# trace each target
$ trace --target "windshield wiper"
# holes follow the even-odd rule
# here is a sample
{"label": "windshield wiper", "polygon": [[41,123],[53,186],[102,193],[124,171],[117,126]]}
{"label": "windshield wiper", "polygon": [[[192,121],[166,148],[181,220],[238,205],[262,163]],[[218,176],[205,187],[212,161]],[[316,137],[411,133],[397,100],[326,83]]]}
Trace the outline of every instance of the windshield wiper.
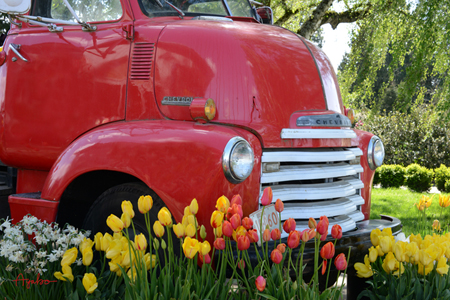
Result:
{"label": "windshield wiper", "polygon": [[83,27],[83,30],[90,31],[94,31],[98,28],[95,26],[93,26],[85,22],[82,22],[78,17],[76,13],[68,2],[67,0],[63,0],[64,3],[71,13],[78,23],[79,24]]}
{"label": "windshield wiper", "polygon": [[[183,18],[185,15],[183,11],[168,1],[165,1],[165,3],[169,5],[172,8],[177,11],[181,19],[183,19]],[[158,0],[155,1],[159,2]]]}

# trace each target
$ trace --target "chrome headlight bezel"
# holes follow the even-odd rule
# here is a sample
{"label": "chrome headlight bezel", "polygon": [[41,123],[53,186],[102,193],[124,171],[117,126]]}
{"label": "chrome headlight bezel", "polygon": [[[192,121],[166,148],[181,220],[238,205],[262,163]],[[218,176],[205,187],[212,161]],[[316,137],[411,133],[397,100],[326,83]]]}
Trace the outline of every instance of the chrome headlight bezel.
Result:
{"label": "chrome headlight bezel", "polygon": [[370,141],[368,147],[367,156],[368,164],[370,168],[370,169],[374,170],[382,165],[385,155],[384,146],[381,140],[378,136],[373,136]]}
{"label": "chrome headlight bezel", "polygon": [[[251,173],[253,169],[254,163],[254,153],[252,148],[250,144],[246,140],[241,137],[233,137],[227,143],[223,152],[222,159],[222,165],[224,174],[228,181],[234,184],[242,183]],[[242,174],[241,170],[235,170],[232,158],[234,151],[243,146],[247,151],[251,158],[247,167],[248,171]]]}

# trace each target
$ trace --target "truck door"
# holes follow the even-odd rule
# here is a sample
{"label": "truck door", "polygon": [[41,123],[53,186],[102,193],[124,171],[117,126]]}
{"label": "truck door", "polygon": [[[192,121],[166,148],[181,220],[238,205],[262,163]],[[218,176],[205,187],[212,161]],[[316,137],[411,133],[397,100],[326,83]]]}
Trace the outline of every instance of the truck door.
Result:
{"label": "truck door", "polygon": [[[7,54],[7,61],[2,70],[4,92],[0,88],[1,121],[4,131],[0,131],[2,147],[1,156],[5,163],[12,166],[48,170],[62,151],[77,137],[96,126],[124,119],[125,115],[128,62],[132,33],[133,20],[126,1],[116,0],[68,0],[80,19],[96,27],[94,31],[87,31],[80,25],[65,25],[60,21],[54,22],[62,31],[51,31],[46,27],[22,22],[22,27],[13,26],[6,40],[4,47]],[[35,0],[29,15],[70,21],[76,21],[62,0]],[[13,46],[23,59],[13,51]]]}

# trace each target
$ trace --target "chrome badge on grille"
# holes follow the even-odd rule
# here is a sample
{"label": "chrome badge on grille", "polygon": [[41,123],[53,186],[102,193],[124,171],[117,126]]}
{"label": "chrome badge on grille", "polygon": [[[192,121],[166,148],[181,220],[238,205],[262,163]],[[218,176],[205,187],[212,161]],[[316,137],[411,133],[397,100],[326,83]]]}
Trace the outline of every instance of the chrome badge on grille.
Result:
{"label": "chrome badge on grille", "polygon": [[308,126],[315,127],[351,127],[351,122],[349,118],[344,115],[337,113],[332,114],[322,115],[301,116],[297,118],[296,123],[297,127],[304,127]]}

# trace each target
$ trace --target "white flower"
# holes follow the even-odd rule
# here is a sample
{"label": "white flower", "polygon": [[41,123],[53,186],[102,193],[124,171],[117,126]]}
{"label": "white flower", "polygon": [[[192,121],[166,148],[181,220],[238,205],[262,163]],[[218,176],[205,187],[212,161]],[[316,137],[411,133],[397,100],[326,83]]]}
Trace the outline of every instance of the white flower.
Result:
{"label": "white flower", "polygon": [[0,226],[0,231],[3,228],[7,229],[10,228],[11,224],[11,222],[10,222],[11,220],[10,221],[8,216],[7,218]]}
{"label": "white flower", "polygon": [[77,266],[81,266],[82,264],[82,258],[80,258],[76,260],[76,262]]}
{"label": "white flower", "polygon": [[46,257],[48,257],[48,261],[50,262],[54,262],[59,260],[60,256],[58,256],[55,254],[50,254]]}

